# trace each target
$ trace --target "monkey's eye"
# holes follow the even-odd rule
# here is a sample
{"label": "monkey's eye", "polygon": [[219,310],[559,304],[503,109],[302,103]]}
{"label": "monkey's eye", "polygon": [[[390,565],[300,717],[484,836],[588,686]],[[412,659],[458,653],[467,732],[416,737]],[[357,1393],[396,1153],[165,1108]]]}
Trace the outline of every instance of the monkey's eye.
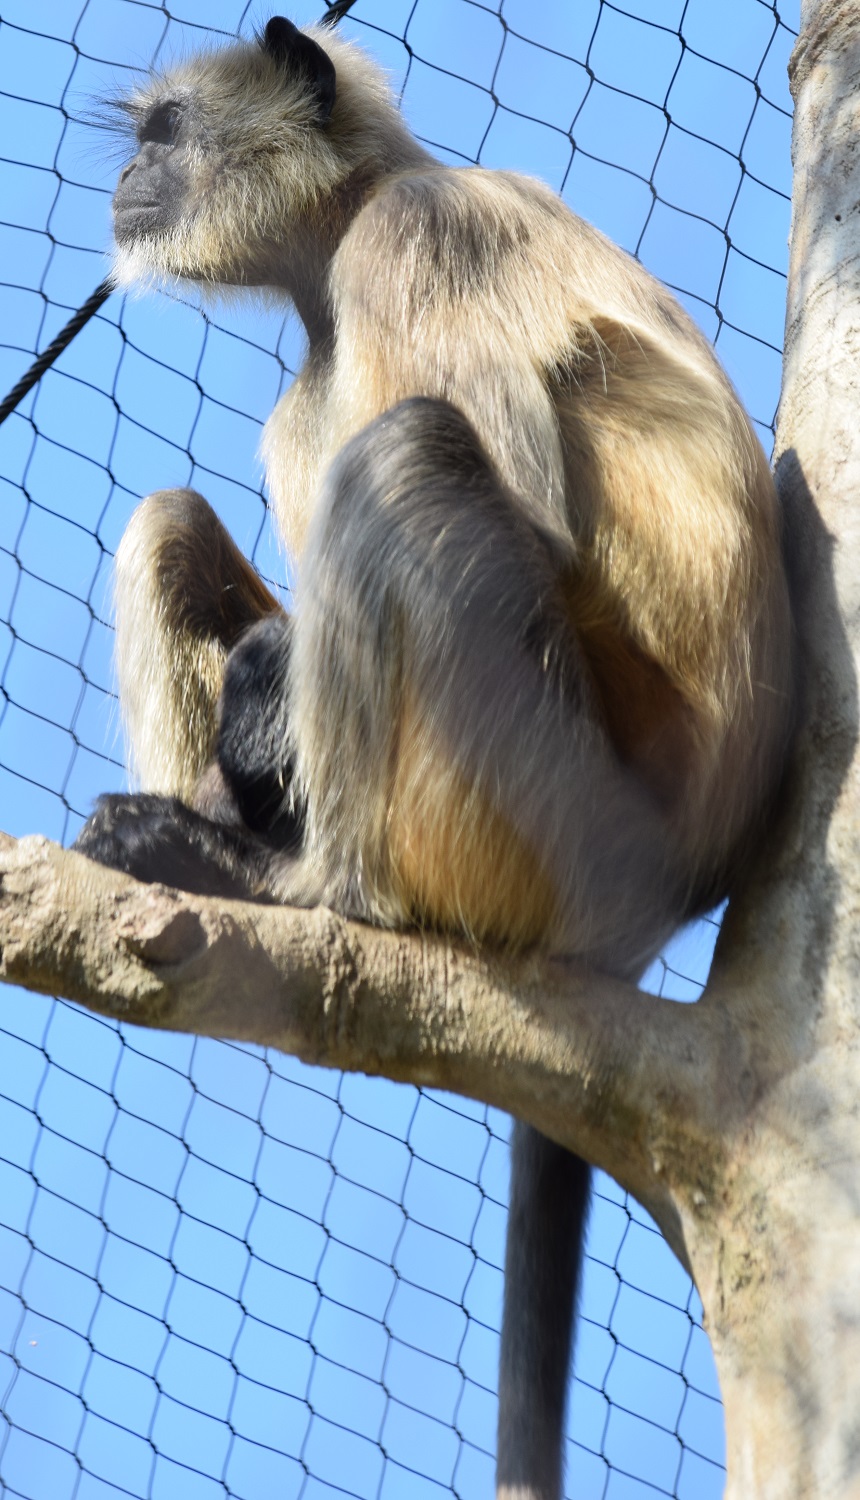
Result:
{"label": "monkey's eye", "polygon": [[154,106],[138,128],[138,137],[141,144],[151,142],[172,146],[176,143],[182,120],[182,107],[174,101],[164,101]]}

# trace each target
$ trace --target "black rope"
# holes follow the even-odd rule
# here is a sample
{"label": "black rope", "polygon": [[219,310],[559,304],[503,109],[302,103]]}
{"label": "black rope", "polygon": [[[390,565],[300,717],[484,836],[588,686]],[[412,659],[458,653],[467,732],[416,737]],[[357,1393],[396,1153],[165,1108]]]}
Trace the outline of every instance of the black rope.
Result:
{"label": "black rope", "polygon": [[37,358],[25,374],[12,389],[0,405],[0,425],[13,412],[23,398],[37,383],[46,370],[51,366],[79,332],[110,296],[114,286],[109,279],[104,279],[49,345]]}
{"label": "black rope", "polygon": [[331,0],[328,10],[321,20],[321,24],[334,25],[345,16],[355,2],[355,0]]}
{"label": "black rope", "polygon": [[[37,358],[0,404],[0,426],[2,424],[92,317],[107,300],[113,289],[112,281],[107,277],[99,285],[50,344]],[[348,12],[356,0],[332,0],[320,24],[335,26]]]}

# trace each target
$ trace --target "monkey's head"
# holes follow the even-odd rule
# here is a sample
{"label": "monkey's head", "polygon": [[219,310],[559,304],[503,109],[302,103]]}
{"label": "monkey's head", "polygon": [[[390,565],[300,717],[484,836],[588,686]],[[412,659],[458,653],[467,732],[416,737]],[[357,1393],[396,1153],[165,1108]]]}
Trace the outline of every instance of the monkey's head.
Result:
{"label": "monkey's head", "polygon": [[278,263],[296,252],[303,228],[329,223],[336,234],[350,182],[367,186],[417,151],[384,78],[366,55],[322,27],[301,31],[283,17],[273,17],[256,40],[197,55],[149,81],[119,103],[134,127],[138,152],[122,171],[113,199],[117,282],[182,278],[208,283],[276,286],[285,282]]}

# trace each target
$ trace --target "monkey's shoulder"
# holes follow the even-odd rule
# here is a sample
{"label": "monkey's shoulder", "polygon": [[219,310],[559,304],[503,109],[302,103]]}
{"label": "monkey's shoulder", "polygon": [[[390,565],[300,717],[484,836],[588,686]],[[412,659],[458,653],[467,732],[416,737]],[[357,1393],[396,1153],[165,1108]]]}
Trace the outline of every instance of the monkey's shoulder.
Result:
{"label": "monkey's shoulder", "polygon": [[646,337],[649,331],[673,343],[694,346],[706,364],[713,363],[709,350],[678,302],[640,263],[572,209],[544,182],[508,171],[434,165],[387,176],[378,183],[345,236],[336,259],[335,284],[375,304],[378,295],[408,300],[411,288],[419,307],[481,301],[517,324],[521,316],[541,319],[548,346],[563,348],[567,337],[561,330],[592,326],[605,317]]}
{"label": "monkey's shoulder", "polygon": [[377,184],[350,231],[350,239],[396,252],[422,249],[436,258],[452,256],[464,261],[527,251],[534,241],[557,233],[580,233],[586,238],[598,235],[584,220],[578,219],[544,183],[518,174],[475,167],[447,167],[436,164],[384,177]]}

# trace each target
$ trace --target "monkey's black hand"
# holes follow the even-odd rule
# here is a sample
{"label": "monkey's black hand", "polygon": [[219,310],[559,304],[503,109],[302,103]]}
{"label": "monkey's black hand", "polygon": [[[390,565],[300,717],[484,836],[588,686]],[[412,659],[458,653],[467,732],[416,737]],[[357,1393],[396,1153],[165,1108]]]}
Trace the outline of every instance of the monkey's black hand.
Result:
{"label": "monkey's black hand", "polygon": [[110,795],[100,797],[96,810],[80,831],[73,847],[92,860],[124,872],[144,882],[157,882],[201,895],[238,899],[272,900],[266,888],[272,856],[271,850],[246,830],[217,823],[188,808],[179,798],[146,794]]}
{"label": "monkey's black hand", "polygon": [[275,847],[291,853],[300,846],[303,830],[303,809],[296,806],[290,790],[295,772],[290,753],[289,672],[292,624],[289,615],[276,611],[249,628],[228,655],[219,707],[220,722],[216,750],[216,761],[244,825]]}

